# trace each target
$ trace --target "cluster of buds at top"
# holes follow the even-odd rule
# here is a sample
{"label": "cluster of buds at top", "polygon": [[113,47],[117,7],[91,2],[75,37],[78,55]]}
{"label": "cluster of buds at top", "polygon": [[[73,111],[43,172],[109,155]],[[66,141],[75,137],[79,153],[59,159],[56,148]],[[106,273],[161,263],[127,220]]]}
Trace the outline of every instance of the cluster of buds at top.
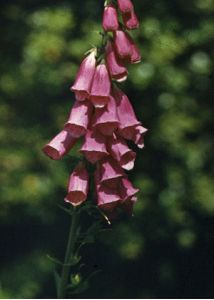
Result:
{"label": "cluster of buds at top", "polygon": [[[135,64],[141,61],[140,52],[127,30],[136,29],[139,25],[131,0],[118,0],[116,6],[110,1],[106,1],[103,15],[104,43],[100,49],[91,49],[81,64],[74,83],[71,88],[75,95],[76,100],[72,108],[68,119],[62,131],[43,148],[44,153],[54,160],[60,159],[69,152],[79,138],[83,137],[83,142],[80,151],[83,155],[83,160],[78,165],[70,176],[67,195],[64,200],[75,206],[79,205],[87,199],[89,188],[89,173],[86,168],[85,159],[95,166],[94,177],[96,205],[110,218],[114,218],[120,208],[131,215],[133,210],[133,206],[137,199],[135,195],[138,191],[129,180],[125,172],[133,169],[136,156],[135,152],[129,148],[127,141],[132,141],[140,148],[144,148],[144,135],[146,130],[136,116],[130,101],[126,95],[116,86],[116,82],[120,82],[126,80],[128,74],[127,63]],[[123,23],[118,22],[121,13]]]}

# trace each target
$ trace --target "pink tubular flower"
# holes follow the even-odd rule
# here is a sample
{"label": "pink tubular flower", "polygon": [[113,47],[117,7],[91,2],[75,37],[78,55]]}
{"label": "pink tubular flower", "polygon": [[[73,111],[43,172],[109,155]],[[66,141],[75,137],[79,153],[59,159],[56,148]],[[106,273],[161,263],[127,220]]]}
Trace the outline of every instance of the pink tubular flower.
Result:
{"label": "pink tubular flower", "polygon": [[144,147],[144,135],[148,130],[142,126],[140,125],[141,126],[137,126],[135,129],[135,133],[133,139],[134,143],[139,147],[137,148],[143,149]]}
{"label": "pink tubular flower", "polygon": [[102,63],[96,67],[95,75],[94,76],[90,94],[90,98],[95,107],[103,107],[108,103],[111,89],[111,83],[107,68],[106,69],[106,65]]}
{"label": "pink tubular flower", "polygon": [[120,10],[123,14],[129,12],[133,10],[133,5],[131,0],[117,0],[118,4]]}
{"label": "pink tubular flower", "polygon": [[139,192],[139,189],[134,188],[132,184],[128,179],[129,178],[125,177],[121,179],[120,190],[120,194],[124,202],[125,201],[128,199],[131,199],[135,194]]}
{"label": "pink tubular flower", "polygon": [[68,193],[65,198],[65,201],[70,203],[74,206],[80,205],[80,204],[86,200],[88,192],[89,186],[89,176],[87,171],[83,165],[81,164],[80,163],[70,176],[68,188]]}
{"label": "pink tubular flower", "polygon": [[117,191],[108,187],[104,185],[102,185],[97,191],[97,203],[98,207],[107,212],[110,211],[114,210],[121,200],[120,196],[117,192]]}
{"label": "pink tubular flower", "polygon": [[106,212],[110,212],[113,211],[121,200],[121,197],[117,190],[109,188],[108,186],[102,185],[100,184],[99,173],[98,168],[95,173],[95,184],[97,200],[97,204],[99,208]]}
{"label": "pink tubular flower", "polygon": [[[137,118],[129,98],[115,86],[115,82],[124,82],[128,77],[127,63],[135,64],[141,61],[141,53],[128,31],[139,27],[139,22],[134,10],[132,0],[105,0],[102,24],[104,31],[102,45],[98,48],[91,49],[81,63],[74,82],[70,88],[75,94],[76,100],[62,131],[43,148],[43,152],[54,160],[59,160],[74,146],[78,138],[83,137],[83,141],[80,151],[84,160],[86,159],[92,164],[96,164],[94,178],[95,185],[96,203],[102,214],[107,221],[115,219],[125,212],[132,216],[134,204],[137,200],[136,194],[139,190],[135,188],[129,180],[125,172],[134,168],[136,153],[129,148],[128,141],[134,142],[141,150],[144,146],[144,135],[147,130]],[[69,177],[68,190],[64,200],[74,206],[81,205],[87,198],[89,187],[89,173],[81,161]],[[122,25],[120,22],[119,17],[124,20]]]}
{"label": "pink tubular flower", "polygon": [[129,38],[131,46],[131,55],[129,61],[132,64],[136,64],[140,62],[141,62],[141,55],[140,51],[130,36]]}
{"label": "pink tubular flower", "polygon": [[119,134],[125,138],[128,139],[132,139],[133,135],[134,135],[136,126],[140,126],[140,122],[137,119],[132,106],[128,98],[122,91],[118,89],[114,89],[114,95],[116,100],[117,106],[117,110],[119,121]]}
{"label": "pink tubular flower", "polygon": [[125,176],[125,174],[123,170],[115,160],[110,157],[106,157],[108,158],[105,158],[101,161],[99,171],[99,180],[101,184],[105,184],[107,186],[111,188],[116,188],[119,182],[119,178],[120,179]]}
{"label": "pink tubular flower", "polygon": [[87,160],[93,164],[100,160],[101,159],[108,154],[106,147],[106,138],[96,130],[94,130],[88,129],[86,133],[84,142],[80,150],[81,153],[83,153]]}
{"label": "pink tubular flower", "polygon": [[114,31],[118,29],[119,28],[119,24],[118,20],[117,11],[113,4],[109,5],[104,8],[103,19],[102,25],[104,30],[107,31]]}
{"label": "pink tubular flower", "polygon": [[76,101],[70,113],[70,114],[69,118],[64,127],[72,136],[78,138],[84,135],[85,134],[88,127],[89,122],[91,118],[93,108],[91,103],[87,100],[83,102]]}
{"label": "pink tubular flower", "polygon": [[52,139],[48,144],[44,146],[43,151],[45,154],[54,160],[58,160],[62,158],[65,154],[67,154],[74,145],[75,144],[77,139],[75,138],[65,130],[62,130],[59,134]]}
{"label": "pink tubular flower", "polygon": [[97,108],[95,111],[94,127],[98,129],[103,135],[106,135],[111,136],[116,129],[117,129],[119,121],[118,120],[116,108],[116,104],[115,99],[111,96],[110,96],[108,104],[103,108]]}
{"label": "pink tubular flower", "polygon": [[92,51],[82,62],[76,77],[76,79],[71,89],[75,94],[77,100],[82,101],[89,97],[90,90],[95,71],[96,64],[96,60],[95,55],[96,57],[96,51]]}
{"label": "pink tubular flower", "polygon": [[112,78],[119,82],[126,80],[128,73],[127,69],[124,66],[120,60],[116,55],[112,42],[109,41],[106,47],[106,60],[108,69],[110,74]]}
{"label": "pink tubular flower", "polygon": [[122,168],[126,170],[130,170],[133,169],[136,156],[136,153],[130,149],[127,145],[126,141],[122,138],[115,135],[112,135],[114,136],[110,138],[108,142],[108,148],[109,152],[113,158],[117,161]]}
{"label": "pink tubular flower", "polygon": [[129,35],[125,32],[121,30],[118,30],[114,32],[114,45],[117,53],[120,58],[126,60],[127,58],[129,61],[132,54],[132,45],[129,38]]}
{"label": "pink tubular flower", "polygon": [[136,193],[140,192],[139,191],[139,189],[134,188],[132,184],[128,179],[129,178],[123,178],[121,181],[120,190],[120,194],[123,200],[120,204],[120,208],[124,210],[127,214],[131,216],[133,213],[133,207],[137,200]]}
{"label": "pink tubular flower", "polygon": [[126,139],[131,140],[136,144],[138,148],[143,149],[144,147],[144,135],[148,130],[141,125],[140,125],[133,127],[130,131],[130,128],[125,129],[120,132],[121,136],[126,137]]}
{"label": "pink tubular flower", "polygon": [[122,15],[123,21],[124,24],[127,29],[131,30],[135,29],[139,27],[139,22],[137,17],[134,11],[134,9],[129,12]]}

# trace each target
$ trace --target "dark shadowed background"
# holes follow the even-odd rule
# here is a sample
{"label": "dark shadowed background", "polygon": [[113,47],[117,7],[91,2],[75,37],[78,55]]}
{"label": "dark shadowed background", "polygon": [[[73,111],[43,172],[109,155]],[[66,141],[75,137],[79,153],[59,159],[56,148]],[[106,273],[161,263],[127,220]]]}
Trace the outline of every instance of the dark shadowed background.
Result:
{"label": "dark shadowed background", "polygon": [[[213,0],[134,0],[136,10],[142,26],[133,34],[142,52],[144,62],[130,67],[130,77],[123,87],[135,106],[138,117],[149,130],[145,140],[145,149],[138,152],[135,170],[129,175],[140,190],[138,203],[135,209],[135,216],[131,219],[118,221],[97,237],[96,243],[84,247],[82,252],[86,275],[95,270],[102,270],[91,279],[89,289],[79,296],[87,298],[168,298],[214,298],[213,280],[214,272],[214,225],[213,130],[213,101],[211,93],[212,79],[212,38],[214,34],[214,25],[212,21],[214,6]],[[52,262],[47,258],[47,254],[63,258],[70,219],[57,205],[62,204],[66,192],[67,178],[73,167],[71,156],[54,163],[40,152],[44,144],[62,128],[74,99],[69,89],[84,53],[93,45],[100,43],[99,33],[101,21],[103,0],[57,0],[21,0],[1,1],[0,18],[1,41],[0,64],[0,242],[0,298],[42,298],[55,297]]]}

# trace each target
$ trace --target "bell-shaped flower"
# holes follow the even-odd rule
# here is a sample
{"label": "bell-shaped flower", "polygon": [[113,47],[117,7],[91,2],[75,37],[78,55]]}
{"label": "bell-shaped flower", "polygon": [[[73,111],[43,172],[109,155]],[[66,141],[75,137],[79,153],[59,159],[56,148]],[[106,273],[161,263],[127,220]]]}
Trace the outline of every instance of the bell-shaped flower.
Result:
{"label": "bell-shaped flower", "polygon": [[132,45],[130,41],[128,33],[127,33],[122,30],[118,30],[114,32],[114,46],[118,56],[122,59],[125,60],[130,60],[130,58],[132,54]]}
{"label": "bell-shaped flower", "polygon": [[118,89],[114,89],[114,96],[116,100],[117,106],[117,110],[119,121],[119,134],[125,138],[126,139],[132,139],[135,131],[136,126],[140,126],[140,122],[137,119],[135,113],[131,104],[128,98],[122,91]]}
{"label": "bell-shaped flower", "polygon": [[141,62],[141,54],[139,50],[136,45],[132,45],[132,54],[130,59],[130,63],[132,64],[136,64]]}
{"label": "bell-shaped flower", "polygon": [[139,191],[139,189],[134,188],[133,184],[129,181],[127,177],[123,178],[122,178],[119,190],[120,190],[120,194],[123,200],[121,202],[119,207],[123,210],[129,215],[131,216],[133,213],[133,209],[135,202],[136,204],[137,199],[136,195]]}
{"label": "bell-shaped flower", "polygon": [[94,127],[100,131],[103,135],[111,136],[113,133],[117,128],[119,123],[117,114],[116,105],[115,99],[111,96],[110,96],[108,104],[104,107],[102,108],[98,108],[95,110],[94,123]]}
{"label": "bell-shaped flower", "polygon": [[67,154],[74,145],[76,143],[77,139],[72,136],[68,131],[64,130],[62,130],[59,134],[52,139],[48,144],[44,146],[43,151],[45,154],[54,160],[58,160],[62,158],[65,154]]}
{"label": "bell-shaped flower", "polygon": [[70,176],[68,187],[68,193],[65,198],[65,201],[70,203],[74,206],[77,206],[81,204],[86,200],[88,192],[89,186],[89,175],[83,164],[80,163]]}
{"label": "bell-shaped flower", "polygon": [[101,134],[98,130],[90,129],[88,129],[86,134],[84,138],[84,142],[80,150],[81,153],[83,153],[87,160],[93,164],[100,160],[101,159],[108,154],[106,147],[106,137]]}
{"label": "bell-shaped flower", "polygon": [[132,139],[134,142],[138,147],[138,148],[143,149],[144,147],[144,136],[145,134],[148,130],[141,125],[137,126],[136,126],[134,135]]}
{"label": "bell-shaped flower", "polygon": [[132,30],[138,28],[139,26],[139,22],[134,10],[134,9],[129,12],[122,15],[123,21],[123,22],[125,26],[128,30]]}
{"label": "bell-shaped flower", "polygon": [[114,5],[110,4],[111,5],[107,5],[104,9],[102,25],[104,30],[107,31],[116,31],[119,27],[119,25],[117,11]]}
{"label": "bell-shaped flower", "polygon": [[127,145],[126,141],[123,138],[119,137],[114,134],[108,141],[108,150],[111,155],[119,164],[122,168],[126,170],[130,170],[133,169],[135,160],[136,158],[136,153],[130,149]]}
{"label": "bell-shaped flower", "polygon": [[100,183],[105,185],[111,188],[117,188],[119,182],[119,178],[120,179],[125,176],[125,174],[123,170],[117,162],[113,158],[109,157],[105,158],[101,161],[99,171],[99,175]]}
{"label": "bell-shaped flower", "polygon": [[134,8],[131,0],[117,0],[118,6],[122,14],[123,12],[123,14],[126,13],[131,12],[133,9]]}
{"label": "bell-shaped flower", "polygon": [[71,88],[71,89],[75,94],[77,100],[82,101],[89,97],[91,86],[95,71],[96,67],[96,51],[94,50],[85,58],[81,64],[81,65],[77,74],[76,79],[74,83]]}
{"label": "bell-shaped flower", "polygon": [[95,187],[97,199],[97,201],[96,201],[99,208],[106,212],[106,213],[111,212],[114,210],[121,200],[121,197],[117,189],[112,189],[109,187],[100,183],[99,172],[99,166],[95,173]]}
{"label": "bell-shaped flower", "polygon": [[102,63],[96,67],[95,75],[94,76],[90,94],[90,98],[95,107],[103,107],[108,103],[111,89],[111,83],[108,71],[105,64],[103,63]]}
{"label": "bell-shaped flower", "polygon": [[93,107],[90,101],[87,100],[82,102],[78,101],[75,102],[70,114],[69,118],[64,127],[72,136],[78,138],[84,135],[85,135],[89,122],[90,122],[93,109]]}
{"label": "bell-shaped flower", "polygon": [[134,188],[134,187],[130,180],[126,177],[125,177],[121,179],[120,186],[119,188],[121,197],[123,201],[127,201],[125,200],[130,199],[134,196],[139,192],[139,189]]}
{"label": "bell-shaped flower", "polygon": [[131,37],[129,35],[129,39],[131,46],[131,55],[128,62],[130,62],[132,64],[136,64],[141,62],[141,55],[140,51],[136,45]]}
{"label": "bell-shaped flower", "polygon": [[107,67],[111,77],[115,80],[119,82],[121,82],[127,79],[128,72],[126,67],[122,64],[121,60],[117,56],[114,49],[112,42],[109,41],[107,44],[106,49],[106,59]]}

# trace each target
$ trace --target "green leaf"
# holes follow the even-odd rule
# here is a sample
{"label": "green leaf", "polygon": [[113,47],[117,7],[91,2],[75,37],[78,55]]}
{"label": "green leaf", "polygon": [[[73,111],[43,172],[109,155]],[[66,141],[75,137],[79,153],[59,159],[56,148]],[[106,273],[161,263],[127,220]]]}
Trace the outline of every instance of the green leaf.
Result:
{"label": "green leaf", "polygon": [[56,258],[49,255],[47,255],[47,258],[54,263],[58,265],[63,265],[63,263],[59,260]]}

